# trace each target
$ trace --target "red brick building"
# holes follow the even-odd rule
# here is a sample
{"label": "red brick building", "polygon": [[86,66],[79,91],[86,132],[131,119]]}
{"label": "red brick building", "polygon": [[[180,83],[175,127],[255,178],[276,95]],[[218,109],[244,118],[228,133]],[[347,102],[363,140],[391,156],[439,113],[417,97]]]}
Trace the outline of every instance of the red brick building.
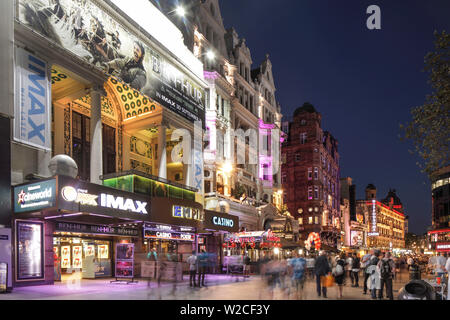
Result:
{"label": "red brick building", "polygon": [[340,178],[338,144],[337,140],[328,132],[323,130],[321,126],[322,115],[308,102],[294,111],[293,121],[284,124],[283,128],[288,137],[282,146],[282,183],[284,191],[284,201],[290,213],[299,220],[301,239],[305,241],[312,232],[319,233],[322,244],[336,248],[340,234]]}

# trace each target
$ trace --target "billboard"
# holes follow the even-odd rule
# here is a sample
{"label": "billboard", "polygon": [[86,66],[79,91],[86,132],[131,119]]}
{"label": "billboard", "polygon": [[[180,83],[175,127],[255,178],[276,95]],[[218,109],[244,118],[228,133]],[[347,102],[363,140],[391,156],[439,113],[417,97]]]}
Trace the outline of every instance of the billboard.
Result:
{"label": "billboard", "polygon": [[[205,113],[205,90],[182,71],[176,67],[156,49],[145,44],[123,27],[93,1],[87,0],[82,1],[64,0],[55,1],[47,0],[19,0],[19,18],[21,22],[75,55],[120,80],[130,87],[140,92],[187,119],[191,121],[204,121]],[[122,95],[122,99],[127,99],[126,95]]]}
{"label": "billboard", "polygon": [[358,231],[352,230],[351,233],[351,246],[353,246],[360,247],[364,245],[364,235],[363,231]]}
{"label": "billboard", "polygon": [[116,243],[116,263],[115,278],[134,278],[134,244],[130,243]]}
{"label": "billboard", "polygon": [[44,278],[43,239],[43,223],[38,222],[16,221],[16,281],[31,280],[38,280]]}
{"label": "billboard", "polygon": [[15,141],[48,151],[51,151],[51,122],[50,118],[51,114],[51,84],[48,72],[48,67],[46,62],[21,48],[16,47],[15,56],[16,61],[15,68],[15,111],[13,137]]}

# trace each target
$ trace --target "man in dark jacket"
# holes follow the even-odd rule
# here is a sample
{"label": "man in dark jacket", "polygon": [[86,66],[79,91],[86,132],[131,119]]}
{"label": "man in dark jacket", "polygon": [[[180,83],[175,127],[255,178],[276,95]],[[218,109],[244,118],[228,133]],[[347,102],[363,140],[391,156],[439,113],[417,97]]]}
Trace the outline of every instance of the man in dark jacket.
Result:
{"label": "man in dark jacket", "polygon": [[317,291],[319,297],[320,297],[322,293],[324,298],[327,298],[327,288],[325,287],[321,287],[321,277],[325,276],[332,271],[328,262],[328,260],[327,255],[325,251],[322,251],[320,255],[316,260],[314,268],[316,277]]}

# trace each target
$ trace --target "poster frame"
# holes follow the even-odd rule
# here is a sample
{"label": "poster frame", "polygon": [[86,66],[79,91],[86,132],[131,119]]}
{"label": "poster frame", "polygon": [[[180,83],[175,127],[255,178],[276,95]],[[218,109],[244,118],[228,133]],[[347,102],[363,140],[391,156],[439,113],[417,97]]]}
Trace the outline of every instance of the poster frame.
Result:
{"label": "poster frame", "polygon": [[[15,281],[18,282],[41,281],[45,279],[44,260],[45,259],[44,252],[45,243],[44,242],[44,223],[39,221],[21,220],[15,220],[15,228],[14,232],[15,236],[14,235],[15,241],[15,264],[16,262],[15,269]],[[41,226],[40,238],[41,236],[41,251],[40,249],[41,261],[40,265],[41,271],[41,277],[25,278],[19,276],[19,257],[18,234],[18,230],[19,224],[35,224]]]}

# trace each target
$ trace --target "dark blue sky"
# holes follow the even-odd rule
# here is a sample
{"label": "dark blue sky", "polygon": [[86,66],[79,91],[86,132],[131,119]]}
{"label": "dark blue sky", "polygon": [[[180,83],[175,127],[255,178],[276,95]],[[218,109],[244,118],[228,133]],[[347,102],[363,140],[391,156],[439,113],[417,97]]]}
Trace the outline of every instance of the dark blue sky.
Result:
{"label": "dark blue sky", "polygon": [[[410,108],[424,104],[425,96],[431,92],[426,73],[422,72],[426,53],[433,50],[434,30],[450,32],[450,0],[413,1],[399,0],[346,1],[324,0],[220,0],[221,10],[226,29],[233,26],[250,48],[255,68],[264,58],[266,53],[270,53],[277,90],[276,96],[282,107],[282,113],[290,117],[294,110],[306,101],[310,101],[323,116],[322,126],[338,139],[341,159],[341,177],[351,176],[357,187],[357,198],[362,200],[367,183],[372,183],[378,188],[378,199],[384,198],[390,188],[395,188],[410,218],[410,232],[423,233],[431,223],[431,193],[429,181],[416,164],[419,159],[408,152],[412,145],[399,140],[399,124],[410,120]],[[381,8],[381,30],[368,30],[366,26],[366,8],[373,3]]]}

